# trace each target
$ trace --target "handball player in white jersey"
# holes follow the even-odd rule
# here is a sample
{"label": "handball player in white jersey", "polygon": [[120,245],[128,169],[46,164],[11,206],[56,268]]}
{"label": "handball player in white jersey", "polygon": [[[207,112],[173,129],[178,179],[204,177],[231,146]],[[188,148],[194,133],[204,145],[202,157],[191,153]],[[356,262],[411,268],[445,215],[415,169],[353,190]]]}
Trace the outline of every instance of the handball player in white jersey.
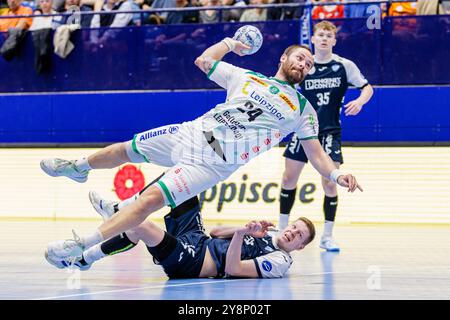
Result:
{"label": "handball player in white jersey", "polygon": [[293,132],[298,136],[311,163],[320,174],[353,192],[358,188],[362,191],[354,176],[340,172],[329,157],[323,150],[318,140],[318,124],[316,112],[307,100],[295,90],[294,84],[301,82],[313,66],[313,57],[309,48],[297,45],[289,46],[281,56],[278,70],[274,77],[267,77],[255,72],[234,66],[220,60],[230,51],[241,56],[250,48],[239,41],[230,38],[226,38],[207,49],[195,60],[195,64],[213,81],[228,91],[226,101],[194,121],[165,126],[135,135],[133,140],[109,146],[87,157],[69,161],[61,159],[45,159],[41,161],[41,168],[50,176],[66,176],[78,182],[86,182],[89,170],[114,168],[128,162],[138,163],[149,162],[169,168],[164,175],[153,185],[147,189],[132,203],[121,210],[92,233],[80,238],[74,233],[75,239],[52,242],[48,244],[46,254],[53,259],[64,259],[70,257],[80,256],[84,250],[138,226],[152,213],[167,205],[174,207],[192,197],[212,187],[229,176],[240,167],[256,156],[276,145],[287,135]]}

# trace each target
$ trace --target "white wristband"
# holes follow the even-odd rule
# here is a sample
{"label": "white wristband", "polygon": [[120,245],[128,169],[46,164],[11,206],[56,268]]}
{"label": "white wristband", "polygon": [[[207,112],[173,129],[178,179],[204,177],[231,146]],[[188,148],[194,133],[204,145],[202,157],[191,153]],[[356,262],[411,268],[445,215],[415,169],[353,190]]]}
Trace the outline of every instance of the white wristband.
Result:
{"label": "white wristband", "polygon": [[235,48],[235,43],[233,39],[228,37],[224,39],[220,42],[222,42],[228,47],[229,51],[233,51]]}
{"label": "white wristband", "polygon": [[337,181],[339,177],[339,176],[344,175],[339,169],[336,169],[332,171],[330,175],[330,180],[335,183],[337,183]]}

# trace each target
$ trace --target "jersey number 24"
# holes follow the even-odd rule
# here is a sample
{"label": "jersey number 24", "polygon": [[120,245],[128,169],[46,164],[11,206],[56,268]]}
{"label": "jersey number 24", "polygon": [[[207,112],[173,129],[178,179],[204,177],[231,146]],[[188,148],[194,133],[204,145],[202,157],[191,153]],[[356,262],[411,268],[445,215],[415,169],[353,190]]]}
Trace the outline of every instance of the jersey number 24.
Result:
{"label": "jersey number 24", "polygon": [[245,107],[246,107],[250,110],[247,111],[241,108],[237,108],[240,112],[245,113],[249,116],[248,121],[251,122],[255,120],[256,118],[262,114],[263,114],[263,110],[259,108],[254,109],[254,107],[252,103],[250,102],[246,102]]}

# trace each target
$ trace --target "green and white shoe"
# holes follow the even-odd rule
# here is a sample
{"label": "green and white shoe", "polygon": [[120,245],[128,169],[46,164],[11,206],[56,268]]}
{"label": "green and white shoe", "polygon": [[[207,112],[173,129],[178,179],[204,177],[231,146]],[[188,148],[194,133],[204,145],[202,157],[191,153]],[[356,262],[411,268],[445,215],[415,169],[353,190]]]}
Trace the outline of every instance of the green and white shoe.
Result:
{"label": "green and white shoe", "polygon": [[50,159],[45,159],[40,162],[40,166],[43,171],[50,176],[55,177],[61,176],[65,176],[77,182],[82,183],[87,181],[89,170],[82,171],[78,170],[75,161],[70,161],[62,159],[56,158],[48,158]]}

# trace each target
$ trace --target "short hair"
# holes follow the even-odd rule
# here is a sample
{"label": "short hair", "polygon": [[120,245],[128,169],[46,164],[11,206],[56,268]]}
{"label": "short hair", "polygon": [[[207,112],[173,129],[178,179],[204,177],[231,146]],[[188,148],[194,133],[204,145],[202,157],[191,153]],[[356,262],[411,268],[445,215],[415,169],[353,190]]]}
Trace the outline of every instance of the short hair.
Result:
{"label": "short hair", "polygon": [[322,29],[328,31],[332,31],[336,36],[337,32],[337,27],[331,22],[324,20],[314,25],[313,32],[314,34],[318,29]]}
{"label": "short hair", "polygon": [[285,54],[287,56],[288,56],[295,50],[299,48],[301,48],[305,49],[311,53],[312,54],[313,54],[311,49],[310,47],[306,45],[295,44],[286,48],[284,52],[282,53]]}
{"label": "short hair", "polygon": [[304,244],[305,246],[314,240],[316,234],[314,225],[310,220],[305,217],[301,217],[296,220],[299,221],[299,220],[305,223],[309,232],[309,236],[305,243]]}

